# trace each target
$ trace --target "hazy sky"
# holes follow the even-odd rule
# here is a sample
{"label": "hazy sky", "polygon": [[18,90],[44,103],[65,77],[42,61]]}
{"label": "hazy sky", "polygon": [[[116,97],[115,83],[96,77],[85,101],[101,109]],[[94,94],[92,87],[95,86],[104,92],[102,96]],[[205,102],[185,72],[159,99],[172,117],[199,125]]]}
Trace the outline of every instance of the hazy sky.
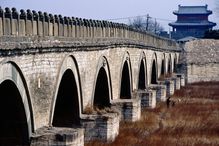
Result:
{"label": "hazy sky", "polygon": [[[103,19],[105,20],[119,18],[124,18],[132,16],[144,15],[148,14],[152,17],[157,19],[157,21],[163,25],[167,31],[168,29],[168,23],[176,20],[176,16],[172,14],[173,11],[178,9],[178,4],[185,5],[203,5],[207,4],[209,9],[213,11],[213,15],[209,16],[210,20],[219,24],[219,17],[214,12],[216,9],[216,1],[219,1],[219,0],[76,0],[19,0],[0,0],[0,6],[3,8],[8,7],[13,8],[11,7],[15,7],[18,9],[29,9],[33,10],[46,12],[54,14],[61,14],[64,16],[72,16],[93,19]],[[117,22],[128,22],[128,20],[122,19],[121,20],[117,20]],[[115,19],[111,21],[116,21]]]}

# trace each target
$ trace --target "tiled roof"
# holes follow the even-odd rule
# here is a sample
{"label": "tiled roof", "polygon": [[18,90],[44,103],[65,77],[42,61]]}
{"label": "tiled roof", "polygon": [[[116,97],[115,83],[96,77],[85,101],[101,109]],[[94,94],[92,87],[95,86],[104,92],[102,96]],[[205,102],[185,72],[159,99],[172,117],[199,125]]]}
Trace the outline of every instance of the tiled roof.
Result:
{"label": "tiled roof", "polygon": [[214,26],[217,24],[212,22],[196,23],[182,23],[172,22],[174,23],[169,23],[170,26]]}
{"label": "tiled roof", "polygon": [[207,5],[203,6],[183,6],[179,5],[179,7],[177,11],[174,11],[175,14],[209,14],[213,12],[209,10],[207,10]]}

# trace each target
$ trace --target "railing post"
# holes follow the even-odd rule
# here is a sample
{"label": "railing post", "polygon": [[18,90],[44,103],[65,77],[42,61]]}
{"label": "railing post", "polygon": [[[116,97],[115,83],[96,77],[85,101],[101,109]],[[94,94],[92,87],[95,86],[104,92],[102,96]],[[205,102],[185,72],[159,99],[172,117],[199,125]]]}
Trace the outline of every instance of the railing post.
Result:
{"label": "railing post", "polygon": [[43,36],[43,29],[44,17],[41,11],[39,11],[38,14],[39,17],[38,22],[38,34],[39,36]]}
{"label": "railing post", "polygon": [[112,33],[113,31],[112,36],[114,38],[116,38],[116,24],[114,23],[112,23],[112,27],[113,25],[112,30],[113,30]]}
{"label": "railing post", "polygon": [[80,19],[80,34],[82,35],[80,35],[83,39],[84,35],[84,24],[82,19],[80,17],[79,21]]}
{"label": "railing post", "polygon": [[54,36],[59,36],[59,27],[60,23],[58,15],[54,15]]}
{"label": "railing post", "polygon": [[3,26],[4,18],[4,12],[2,8],[0,6],[0,36],[2,36],[3,35],[4,25]]}
{"label": "railing post", "polygon": [[49,14],[49,36],[54,36],[54,32],[55,22],[54,18],[52,14]]}
{"label": "railing post", "polygon": [[68,37],[72,37],[72,19],[69,17],[67,17],[68,21]]}
{"label": "railing post", "polygon": [[109,22],[109,37],[112,37],[113,35],[113,27],[112,22]]}
{"label": "railing post", "polygon": [[16,9],[17,8],[12,8],[12,22],[11,20],[12,26],[12,35],[14,35],[18,36],[18,33],[19,29],[18,31],[19,24],[18,26],[19,22],[19,15]]}
{"label": "railing post", "polygon": [[76,21],[74,17],[72,17],[72,37],[74,37],[75,39],[76,35]]}
{"label": "railing post", "polygon": [[62,15],[57,16],[59,17],[59,31],[58,36],[64,36],[64,21]]}
{"label": "railing post", "polygon": [[22,8],[20,11],[19,27],[19,36],[25,36],[26,34],[26,23],[27,17],[26,13]]}
{"label": "railing post", "polygon": [[80,23],[78,18],[76,16],[76,24],[75,22],[76,26],[75,24],[76,34],[76,38],[79,38],[80,36]]}
{"label": "railing post", "polygon": [[90,21],[86,19],[86,25],[87,33],[87,37],[90,38],[91,37],[90,33],[91,34],[90,30],[91,31],[90,27],[91,29],[90,25]]}
{"label": "railing post", "polygon": [[95,28],[95,24],[94,20],[91,20],[90,18],[90,23],[91,29],[90,27],[91,31],[91,38],[94,38],[95,36],[95,31],[94,33]]}
{"label": "railing post", "polygon": [[100,30],[100,26],[101,28],[99,20],[96,20],[96,30],[97,36],[99,39],[100,36],[100,32],[101,34]]}
{"label": "railing post", "polygon": [[93,21],[93,31],[94,37],[95,39],[98,35],[97,30],[97,25],[98,25],[96,21],[94,19]]}
{"label": "railing post", "polygon": [[31,36],[33,35],[33,14],[32,13],[28,8],[27,13],[26,26],[26,35]]}
{"label": "railing post", "polygon": [[38,35],[38,30],[39,32],[38,27],[38,23],[39,19],[38,15],[36,11],[32,11],[33,15],[33,35]]}
{"label": "railing post", "polygon": [[4,25],[4,35],[11,35],[11,21],[12,17],[11,12],[9,8],[5,8],[5,15],[4,13],[5,17],[3,20],[4,22],[3,21]]}
{"label": "railing post", "polygon": [[63,36],[68,37],[68,30],[69,22],[67,18],[68,17],[64,17],[63,30]]}
{"label": "railing post", "polygon": [[108,38],[109,36],[109,23],[106,21],[104,21],[105,33],[105,37]]}
{"label": "railing post", "polygon": [[101,37],[104,38],[105,36],[105,28],[104,21],[101,21],[101,30],[102,34],[101,32]]}
{"label": "railing post", "polygon": [[87,38],[87,24],[86,19],[82,19],[83,23],[83,37],[86,38]]}
{"label": "railing post", "polygon": [[50,22],[48,14],[45,12],[44,13],[44,20],[43,24],[44,36],[49,36],[49,22]]}

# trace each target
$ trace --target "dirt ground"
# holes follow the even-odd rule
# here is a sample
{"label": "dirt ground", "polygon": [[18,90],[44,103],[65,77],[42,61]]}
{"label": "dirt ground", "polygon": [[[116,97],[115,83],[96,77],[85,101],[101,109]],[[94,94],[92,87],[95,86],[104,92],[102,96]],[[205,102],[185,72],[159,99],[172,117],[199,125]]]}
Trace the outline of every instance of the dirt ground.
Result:
{"label": "dirt ground", "polygon": [[219,82],[203,82],[199,83],[191,84],[183,88],[175,92],[175,93],[170,99],[169,108],[166,103],[159,103],[155,109],[143,109],[141,120],[133,123],[131,122],[122,122],[120,125],[120,130],[119,135],[113,143],[106,143],[98,141],[94,141],[86,144],[86,146],[177,146],[219,146]]}

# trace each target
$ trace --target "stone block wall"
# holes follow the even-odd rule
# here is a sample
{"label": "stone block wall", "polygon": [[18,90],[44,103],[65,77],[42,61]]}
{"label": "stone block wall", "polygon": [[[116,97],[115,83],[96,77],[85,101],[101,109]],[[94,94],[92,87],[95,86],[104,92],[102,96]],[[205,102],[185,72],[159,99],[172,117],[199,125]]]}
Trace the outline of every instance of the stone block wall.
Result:
{"label": "stone block wall", "polygon": [[141,100],[141,109],[145,108],[143,107],[155,108],[156,106],[156,91],[154,90],[139,90],[138,92],[138,96]]}
{"label": "stone block wall", "polygon": [[156,102],[162,101],[166,101],[166,85],[163,85],[153,84],[149,86],[149,89],[157,91],[156,92]]}
{"label": "stone block wall", "polygon": [[176,76],[176,77],[180,78],[180,87],[186,86],[185,85],[185,76],[186,75],[177,73]]}
{"label": "stone block wall", "polygon": [[84,135],[85,142],[91,141],[94,140],[100,140],[108,142],[113,141],[114,141],[117,136],[119,133],[119,125],[120,119],[118,113],[106,113],[106,114],[88,115],[83,115],[81,119],[81,124],[83,128],[84,126],[85,132],[85,137]]}
{"label": "stone block wall", "polygon": [[219,40],[203,39],[199,39],[201,40],[196,40],[189,42],[186,43],[184,47],[184,52],[181,53],[179,65],[180,71],[186,75],[186,82],[189,83],[203,81],[219,81]]}
{"label": "stone block wall", "polygon": [[141,116],[141,103],[139,98],[135,99],[118,99],[113,101],[112,104],[112,108],[119,112],[120,118],[121,120],[130,121],[134,121],[132,122],[139,120]]}
{"label": "stone block wall", "polygon": [[188,83],[203,81],[219,81],[219,63],[206,63],[208,64],[198,65],[194,64],[190,65],[187,66],[187,79]]}
{"label": "stone block wall", "polygon": [[165,81],[159,81],[159,84],[164,85],[166,85],[166,96],[169,97],[174,94],[175,89],[174,85],[175,87],[175,85],[174,81],[170,79],[166,79]]}

